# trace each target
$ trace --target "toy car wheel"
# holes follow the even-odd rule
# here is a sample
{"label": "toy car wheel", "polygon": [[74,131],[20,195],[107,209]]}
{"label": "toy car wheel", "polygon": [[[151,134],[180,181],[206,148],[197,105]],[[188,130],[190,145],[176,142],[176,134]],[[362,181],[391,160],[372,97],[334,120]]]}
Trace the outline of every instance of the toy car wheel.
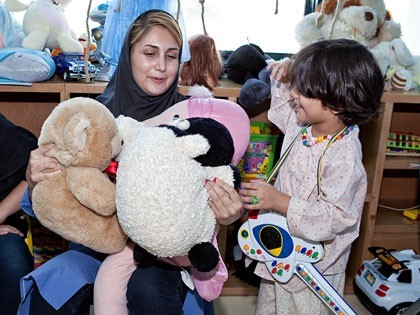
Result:
{"label": "toy car wheel", "polygon": [[69,70],[67,70],[63,73],[63,77],[64,81],[68,82],[71,81],[71,78]]}
{"label": "toy car wheel", "polygon": [[409,307],[412,303],[406,302],[407,303],[403,303],[395,305],[388,313],[388,314],[393,315],[402,315]]}

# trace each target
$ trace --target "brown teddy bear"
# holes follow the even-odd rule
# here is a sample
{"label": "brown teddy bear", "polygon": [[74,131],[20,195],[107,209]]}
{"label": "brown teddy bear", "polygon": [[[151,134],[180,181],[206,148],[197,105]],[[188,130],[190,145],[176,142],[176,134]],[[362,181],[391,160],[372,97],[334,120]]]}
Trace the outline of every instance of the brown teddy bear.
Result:
{"label": "brown teddy bear", "polygon": [[101,253],[114,253],[122,250],[126,243],[127,239],[119,224],[116,212],[115,197],[115,185],[103,172],[121,149],[121,138],[114,117],[106,107],[93,99],[78,97],[60,103],[52,112],[43,124],[39,140],[39,145],[52,143],[56,146],[47,152],[48,156],[56,158],[63,168],[63,172],[57,176],[38,183],[33,190],[32,197],[33,208],[37,218],[43,225],[66,239],[84,245]]}

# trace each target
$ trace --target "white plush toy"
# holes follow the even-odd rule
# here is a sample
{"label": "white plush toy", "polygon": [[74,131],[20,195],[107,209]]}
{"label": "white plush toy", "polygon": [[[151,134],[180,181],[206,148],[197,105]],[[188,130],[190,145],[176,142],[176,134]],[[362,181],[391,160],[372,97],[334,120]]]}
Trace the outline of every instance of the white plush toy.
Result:
{"label": "white plush toy", "polygon": [[[221,284],[227,280],[227,270],[217,250],[217,227],[215,218],[208,202],[209,195],[205,186],[206,180],[220,179],[237,189],[240,183],[240,175],[236,167],[248,148],[250,129],[249,117],[243,108],[237,104],[228,100],[213,98],[210,91],[203,87],[196,86],[189,89],[190,98],[174,105],[161,114],[142,123],[128,117],[120,116],[116,120],[119,131],[124,143],[121,155],[117,158],[119,165],[117,173],[117,188],[116,199],[119,221],[124,230],[137,245],[134,251],[134,259],[143,266],[155,260],[157,256],[165,257],[182,256],[177,263],[187,266],[191,264],[193,270],[217,272]],[[210,280],[211,290],[204,289],[207,276],[203,278],[200,272],[200,280],[196,287],[202,297],[208,292],[219,292],[221,286]],[[170,124],[163,127],[152,127],[163,123]]]}
{"label": "white plush toy", "polygon": [[[352,39],[370,47],[372,47],[382,40],[391,40],[401,36],[400,25],[392,20],[388,11],[386,10],[384,1],[374,0],[344,0],[340,1],[332,0],[324,0],[319,6],[317,12],[309,14],[299,21],[295,29],[295,36],[298,43],[303,47],[320,39],[330,39],[343,38]],[[337,5],[341,5],[341,7],[337,10]]]}
{"label": "white plush toy", "polygon": [[378,22],[377,14],[372,8],[364,6],[352,6],[343,8],[336,14],[332,12],[328,14],[325,12],[314,12],[306,16],[297,23],[295,30],[295,36],[298,43],[303,47],[320,39],[328,39],[345,38],[355,40],[366,45],[375,35]]}
{"label": "white plush toy", "polygon": [[6,0],[4,4],[9,11],[14,12],[18,12],[26,10],[23,20],[23,30],[26,36],[23,40],[21,47],[39,50],[43,50],[47,47],[50,51],[56,48],[60,48],[63,52],[70,52],[83,53],[83,48],[72,32],[63,8],[69,4],[72,0],[36,0],[32,2],[26,3],[19,0]]}
{"label": "white plush toy", "polygon": [[118,167],[116,200],[118,217],[124,232],[137,244],[149,254],[159,257],[188,256],[193,266],[200,271],[211,271],[219,261],[219,254],[210,242],[215,232],[216,222],[214,214],[208,204],[209,195],[204,185],[206,180],[220,179],[233,186],[240,176],[230,164],[234,153],[233,140],[227,128],[211,118],[203,118],[175,119],[171,126],[149,127],[130,118],[120,116],[116,121],[124,141],[124,148]]}
{"label": "white plush toy", "polygon": [[393,89],[408,90],[414,88],[417,84],[413,78],[413,77],[417,78],[420,73],[420,64],[418,56],[413,56],[403,40],[401,38],[397,38],[390,41],[383,41],[376,45],[372,50],[373,53],[378,53],[385,57],[388,66],[385,73],[387,81],[389,81]]}

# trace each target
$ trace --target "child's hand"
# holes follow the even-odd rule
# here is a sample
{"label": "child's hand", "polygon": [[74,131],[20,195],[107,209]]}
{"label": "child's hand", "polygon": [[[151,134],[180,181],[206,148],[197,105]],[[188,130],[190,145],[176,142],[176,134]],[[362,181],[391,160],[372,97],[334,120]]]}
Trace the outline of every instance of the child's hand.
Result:
{"label": "child's hand", "polygon": [[280,82],[284,82],[285,81],[285,77],[287,73],[287,69],[291,61],[289,58],[285,58],[281,60],[273,62],[267,66],[268,70],[271,70],[271,77],[275,80]]}
{"label": "child's hand", "polygon": [[289,204],[291,197],[281,192],[271,185],[266,182],[256,179],[258,180],[252,180],[248,183],[242,183],[242,188],[239,192],[241,199],[244,204],[244,208],[250,210],[267,209],[271,209],[276,210],[282,214],[286,216]]}

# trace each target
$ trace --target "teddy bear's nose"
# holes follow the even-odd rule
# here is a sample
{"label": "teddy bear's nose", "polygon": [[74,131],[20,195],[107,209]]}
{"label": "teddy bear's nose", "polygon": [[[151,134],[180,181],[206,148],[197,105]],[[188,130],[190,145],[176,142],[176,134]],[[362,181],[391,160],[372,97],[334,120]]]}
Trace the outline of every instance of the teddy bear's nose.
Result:
{"label": "teddy bear's nose", "polygon": [[374,19],[374,16],[372,12],[365,12],[365,19],[366,21],[370,21]]}

